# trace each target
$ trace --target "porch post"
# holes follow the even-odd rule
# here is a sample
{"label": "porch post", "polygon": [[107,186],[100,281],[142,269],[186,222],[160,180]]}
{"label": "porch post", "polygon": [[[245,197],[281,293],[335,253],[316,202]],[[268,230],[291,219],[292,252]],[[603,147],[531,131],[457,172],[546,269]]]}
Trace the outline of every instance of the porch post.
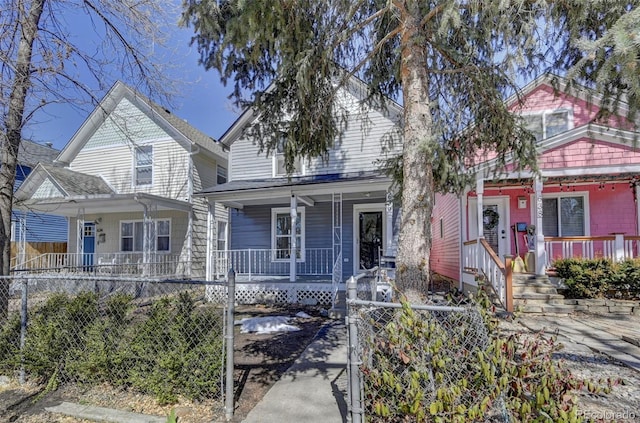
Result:
{"label": "porch post", "polygon": [[[636,223],[637,221],[636,235],[640,235],[640,200],[636,202]],[[637,200],[640,199],[640,185],[636,184],[634,188],[635,190],[635,197]]]}
{"label": "porch post", "polygon": [[[213,272],[214,264],[217,263],[217,259],[214,263],[213,237],[213,227],[214,217],[212,214],[212,206],[211,202],[207,198],[207,214],[206,237],[206,249],[205,272],[205,280],[210,281],[214,280],[213,277]],[[218,255],[217,250],[214,254]]]}
{"label": "porch post", "polygon": [[545,269],[546,267],[546,255],[544,243],[543,224],[543,201],[542,199],[543,183],[540,177],[536,176],[534,180],[534,196],[536,208],[535,211],[535,228],[536,232],[535,241],[535,249],[536,263],[535,268],[537,277],[544,276],[546,275]]}
{"label": "porch post", "polygon": [[292,194],[290,204],[291,229],[290,246],[290,273],[289,278],[290,282],[296,282],[296,270],[297,248],[297,198],[295,194]]}
{"label": "porch post", "polygon": [[84,246],[83,242],[84,232],[84,217],[85,211],[83,207],[78,210],[77,218],[76,251],[77,253],[75,263],[68,263],[72,266],[77,266],[81,265],[84,261]]}
{"label": "porch post", "polygon": [[393,240],[393,195],[391,192],[387,191],[386,195],[385,210],[386,226],[385,230],[384,243],[384,254],[387,256],[393,256],[392,248]]}
{"label": "porch post", "polygon": [[142,276],[148,276],[150,257],[150,221],[149,223],[150,218],[147,204],[140,203],[143,207],[143,269]]}
{"label": "porch post", "polygon": [[484,224],[483,213],[483,204],[484,182],[482,178],[478,178],[476,182],[477,206],[477,239],[484,238],[483,231]]}
{"label": "porch post", "polygon": [[26,261],[26,212],[19,212],[19,250],[17,264],[17,269],[23,269],[24,264]]}

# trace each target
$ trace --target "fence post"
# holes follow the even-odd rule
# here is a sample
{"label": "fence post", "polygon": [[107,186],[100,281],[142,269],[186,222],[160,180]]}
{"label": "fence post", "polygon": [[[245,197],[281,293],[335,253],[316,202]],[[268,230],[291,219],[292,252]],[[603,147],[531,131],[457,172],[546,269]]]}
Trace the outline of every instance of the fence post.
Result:
{"label": "fence post", "polygon": [[28,279],[24,278],[22,281],[21,310],[21,320],[20,343],[20,351],[21,359],[20,357],[21,364],[19,376],[19,382],[21,385],[25,383],[25,375],[24,358],[25,354],[24,350],[25,346],[28,318]]}
{"label": "fence post", "polygon": [[[356,322],[356,317],[352,305],[347,300],[347,314],[349,362],[349,391],[348,393],[351,423],[362,423],[364,411],[362,403],[361,390],[360,368],[361,362],[357,348],[358,342],[358,336]],[[357,280],[352,276],[347,280],[347,286],[348,300],[357,300]]]}
{"label": "fence post", "polygon": [[514,311],[513,300],[513,274],[512,263],[514,256],[510,255],[505,255],[505,270],[504,274],[505,280],[505,307],[507,312],[511,313]]}
{"label": "fence post", "polygon": [[235,272],[232,267],[228,272],[227,283],[228,292],[227,303],[227,324],[225,336],[226,346],[226,378],[225,409],[225,416],[227,421],[231,421],[233,417],[234,407],[234,379],[233,375],[234,369],[234,330],[235,296]]}

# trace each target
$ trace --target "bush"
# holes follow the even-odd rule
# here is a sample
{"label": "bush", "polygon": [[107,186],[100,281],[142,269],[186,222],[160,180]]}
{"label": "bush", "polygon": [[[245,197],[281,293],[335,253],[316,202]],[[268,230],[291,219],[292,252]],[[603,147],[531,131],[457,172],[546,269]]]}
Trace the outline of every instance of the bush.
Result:
{"label": "bush", "polygon": [[557,260],[554,264],[558,276],[563,279],[567,287],[566,296],[572,298],[623,298],[630,299],[637,298],[640,293],[640,259],[626,260],[616,264],[607,259],[590,259],[570,258]]}
{"label": "bush", "polygon": [[[582,389],[592,392],[607,391],[616,381],[590,381],[574,377],[552,357],[562,347],[552,339],[544,339],[540,333],[524,339],[522,333],[506,337],[499,331],[497,322],[489,316],[486,308],[481,309],[480,327],[475,327],[471,320],[450,313],[452,320],[433,313],[416,312],[405,302],[399,312],[383,321],[377,316],[372,316],[372,324],[380,329],[363,347],[365,363],[361,368],[364,377],[365,409],[372,422],[475,422],[494,421],[531,422],[545,421],[564,422],[580,422],[574,393]],[[480,292],[481,304],[489,304],[484,294]]]}
{"label": "bush", "polygon": [[[134,303],[133,297],[123,294],[114,294],[101,305],[95,293],[83,292],[74,297],[62,294],[54,294],[42,305],[30,311],[24,356],[24,367],[29,377],[39,382],[46,382],[51,389],[61,382],[71,381],[89,384],[107,383],[124,388],[132,387],[144,393],[153,394],[163,404],[175,402],[180,395],[195,400],[219,396],[224,353],[223,346],[221,310],[213,306],[197,305],[189,293],[181,293],[174,297],[164,297],[152,304],[148,313]],[[15,315],[0,326],[0,372],[16,372],[21,366],[20,348],[20,317]]]}

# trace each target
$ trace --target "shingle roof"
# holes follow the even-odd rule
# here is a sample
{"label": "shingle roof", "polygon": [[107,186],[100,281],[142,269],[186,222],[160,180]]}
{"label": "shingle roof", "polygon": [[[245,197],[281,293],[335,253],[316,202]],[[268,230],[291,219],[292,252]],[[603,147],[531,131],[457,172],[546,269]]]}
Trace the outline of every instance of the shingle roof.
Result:
{"label": "shingle roof", "polygon": [[58,155],[60,151],[50,146],[39,144],[29,140],[22,140],[18,152],[18,162],[19,164],[28,166],[32,168],[38,163],[52,163],[53,161]]}
{"label": "shingle roof", "polygon": [[52,177],[69,196],[81,195],[115,194],[114,190],[100,177],[73,171],[66,168],[46,165],[41,165],[44,170]]}
{"label": "shingle roof", "polygon": [[383,179],[386,177],[378,172],[371,171],[353,173],[317,175],[313,176],[292,177],[291,179],[281,178],[272,178],[256,180],[238,180],[218,185],[202,190],[197,194],[206,194],[268,188],[306,185],[321,184],[337,182],[345,182],[363,180],[375,178]]}

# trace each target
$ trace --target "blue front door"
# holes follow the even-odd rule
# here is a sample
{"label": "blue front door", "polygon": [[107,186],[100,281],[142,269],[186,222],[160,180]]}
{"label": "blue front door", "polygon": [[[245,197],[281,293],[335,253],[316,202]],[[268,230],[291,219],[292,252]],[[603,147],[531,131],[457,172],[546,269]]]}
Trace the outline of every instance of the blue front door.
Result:
{"label": "blue front door", "polygon": [[95,223],[85,223],[83,233],[83,266],[91,266],[94,264],[95,242]]}

